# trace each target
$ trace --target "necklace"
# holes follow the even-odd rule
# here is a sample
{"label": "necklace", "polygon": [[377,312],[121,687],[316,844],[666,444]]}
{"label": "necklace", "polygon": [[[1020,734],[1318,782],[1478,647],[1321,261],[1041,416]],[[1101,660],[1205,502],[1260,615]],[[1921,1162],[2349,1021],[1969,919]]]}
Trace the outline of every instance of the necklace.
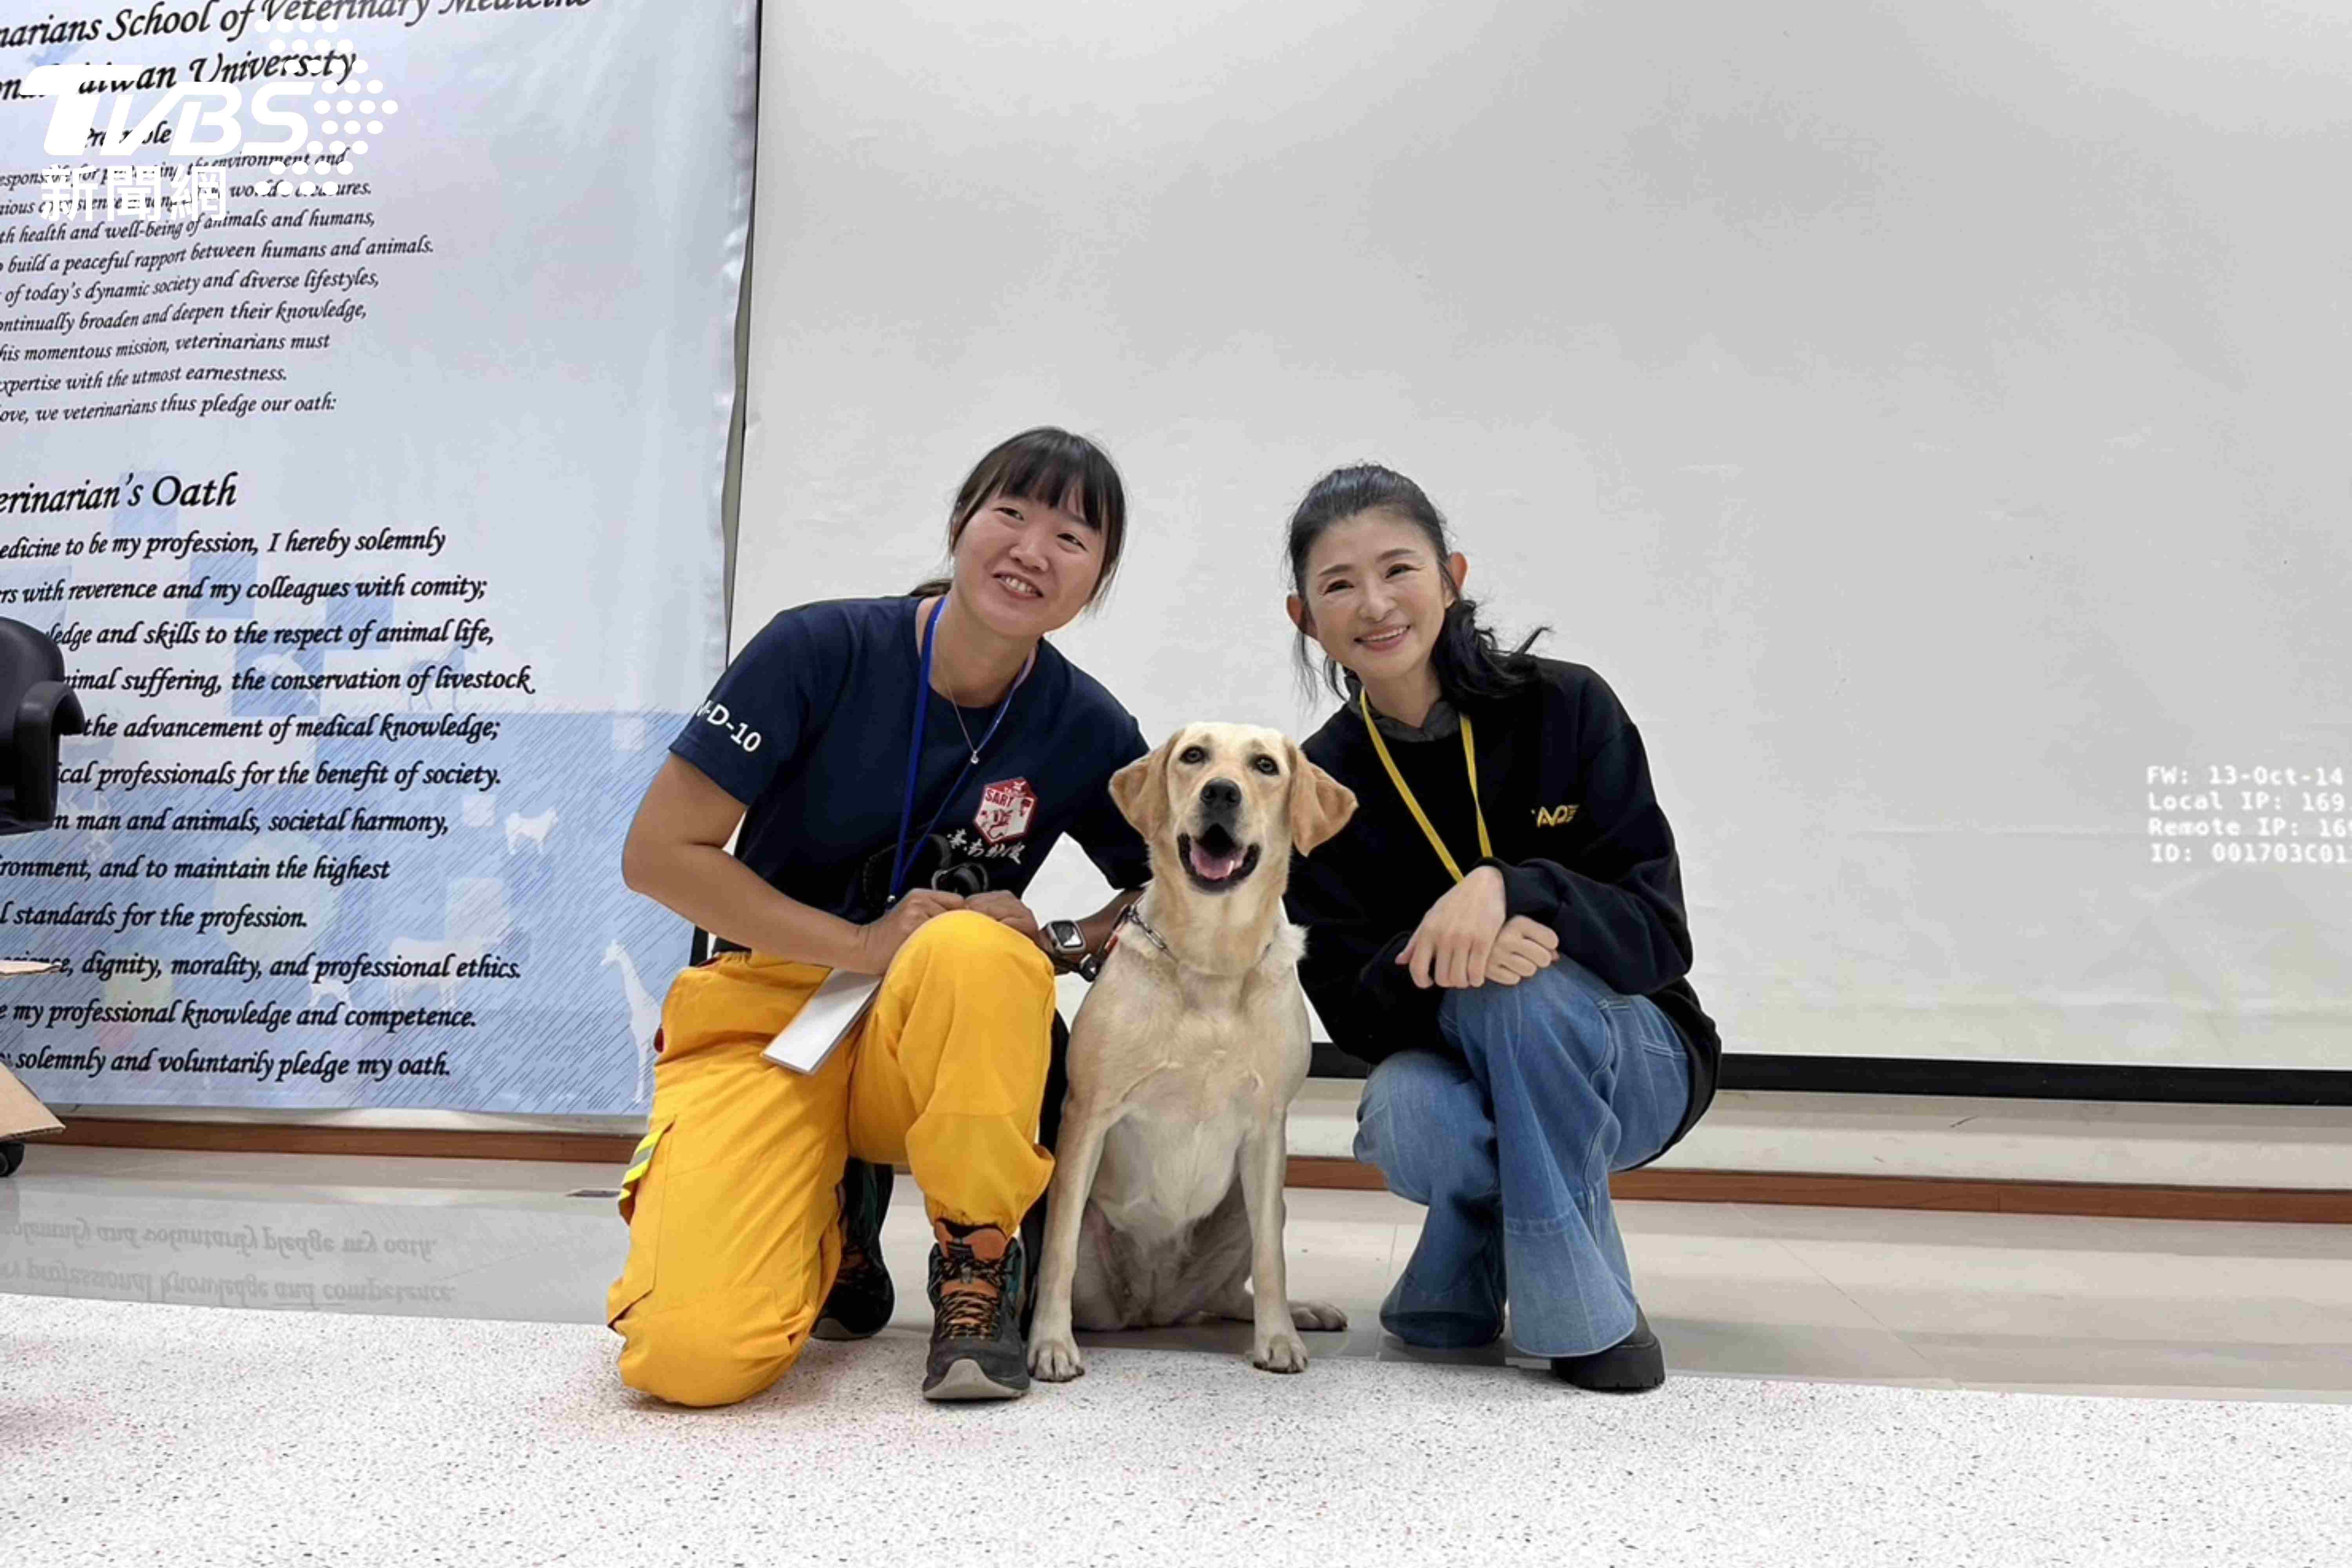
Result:
{"label": "necklace", "polygon": [[[979,763],[981,745],[973,741],[969,730],[962,720],[961,708],[950,699],[950,706],[966,743],[971,763],[975,766]],[[1007,700],[1010,695],[1008,690]]]}
{"label": "necklace", "polygon": [[[1013,695],[1025,679],[1036,661],[1034,648],[1019,674],[1000,701],[989,725],[978,741],[974,741],[962,718],[961,707],[951,697],[948,700],[966,744],[970,765],[977,766],[985,745],[992,739],[1005,713]],[[940,614],[945,604],[944,596],[932,612],[922,640],[926,652],[925,678],[928,684],[929,661]]]}

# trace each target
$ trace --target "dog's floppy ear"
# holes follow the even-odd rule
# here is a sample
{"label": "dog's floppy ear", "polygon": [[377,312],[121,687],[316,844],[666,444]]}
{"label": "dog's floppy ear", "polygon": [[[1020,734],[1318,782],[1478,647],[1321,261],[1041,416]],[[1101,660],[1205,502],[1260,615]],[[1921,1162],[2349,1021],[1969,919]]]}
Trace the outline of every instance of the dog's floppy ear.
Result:
{"label": "dog's floppy ear", "polygon": [[1307,854],[1339,833],[1352,816],[1359,803],[1352,791],[1307,759],[1300,748],[1293,742],[1287,746],[1293,773],[1287,808],[1293,848]]}
{"label": "dog's floppy ear", "polygon": [[1122,767],[1112,775],[1108,787],[1119,812],[1149,845],[1155,845],[1169,821],[1166,780],[1167,768],[1178,736],[1172,735],[1150,753]]}

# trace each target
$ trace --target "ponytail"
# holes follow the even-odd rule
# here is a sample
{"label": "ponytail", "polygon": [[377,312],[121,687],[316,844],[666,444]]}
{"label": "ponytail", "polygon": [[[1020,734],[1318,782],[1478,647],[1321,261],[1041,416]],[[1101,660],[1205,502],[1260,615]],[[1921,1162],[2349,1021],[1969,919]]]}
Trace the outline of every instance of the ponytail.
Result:
{"label": "ponytail", "polygon": [[1446,698],[1458,707],[1463,700],[1492,700],[1515,693],[1538,679],[1528,652],[1535,641],[1550,628],[1539,626],[1515,649],[1504,652],[1494,632],[1476,619],[1477,604],[1458,596],[1447,611],[1431,655],[1432,668]]}

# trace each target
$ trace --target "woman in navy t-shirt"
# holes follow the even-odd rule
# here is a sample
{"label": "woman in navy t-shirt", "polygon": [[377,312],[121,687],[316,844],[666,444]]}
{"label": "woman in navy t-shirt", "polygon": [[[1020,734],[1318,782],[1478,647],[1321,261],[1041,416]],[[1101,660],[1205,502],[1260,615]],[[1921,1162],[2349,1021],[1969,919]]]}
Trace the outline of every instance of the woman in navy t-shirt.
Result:
{"label": "woman in navy t-shirt", "polygon": [[[1147,848],[1109,800],[1110,773],[1148,751],[1133,717],[1043,639],[1096,600],[1113,576],[1124,537],[1124,490],[1108,458],[1083,437],[1036,428],[988,453],[959,490],[948,527],[954,574],[909,596],[813,604],[780,614],[744,648],[679,735],[639,808],[623,855],[625,881],[715,936],[720,955],[680,975],[666,1001],[650,1127],[624,1185],[632,1251],[607,1304],[627,1384],[682,1405],[722,1405],[756,1394],[789,1368],[810,1334],[860,1338],[888,1321],[894,1297],[877,1245],[883,1195],[866,1170],[906,1163],[923,1189],[936,1236],[928,1287],[936,1319],[924,1392],[931,1399],[1009,1398],[1028,1385],[1019,1310],[1027,1270],[1018,1227],[1047,1185],[1053,1163],[1035,1141],[1049,1059],[1056,972],[1097,950],[1149,873]],[[866,1016],[814,1071],[799,1075],[764,1060],[762,1051],[834,969],[883,977]],[[1041,926],[1020,897],[1051,847],[1066,831],[1122,894],[1091,918]]]}

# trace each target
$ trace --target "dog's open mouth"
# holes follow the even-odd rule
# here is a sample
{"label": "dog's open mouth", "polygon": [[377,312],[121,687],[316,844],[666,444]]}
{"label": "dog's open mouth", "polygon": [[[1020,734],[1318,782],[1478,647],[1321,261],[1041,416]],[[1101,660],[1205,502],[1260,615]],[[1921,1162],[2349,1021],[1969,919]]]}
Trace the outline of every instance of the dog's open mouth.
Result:
{"label": "dog's open mouth", "polygon": [[1226,891],[1246,879],[1259,863],[1259,847],[1241,845],[1222,824],[1210,826],[1197,837],[1180,834],[1177,847],[1188,878],[1201,890],[1211,893]]}

